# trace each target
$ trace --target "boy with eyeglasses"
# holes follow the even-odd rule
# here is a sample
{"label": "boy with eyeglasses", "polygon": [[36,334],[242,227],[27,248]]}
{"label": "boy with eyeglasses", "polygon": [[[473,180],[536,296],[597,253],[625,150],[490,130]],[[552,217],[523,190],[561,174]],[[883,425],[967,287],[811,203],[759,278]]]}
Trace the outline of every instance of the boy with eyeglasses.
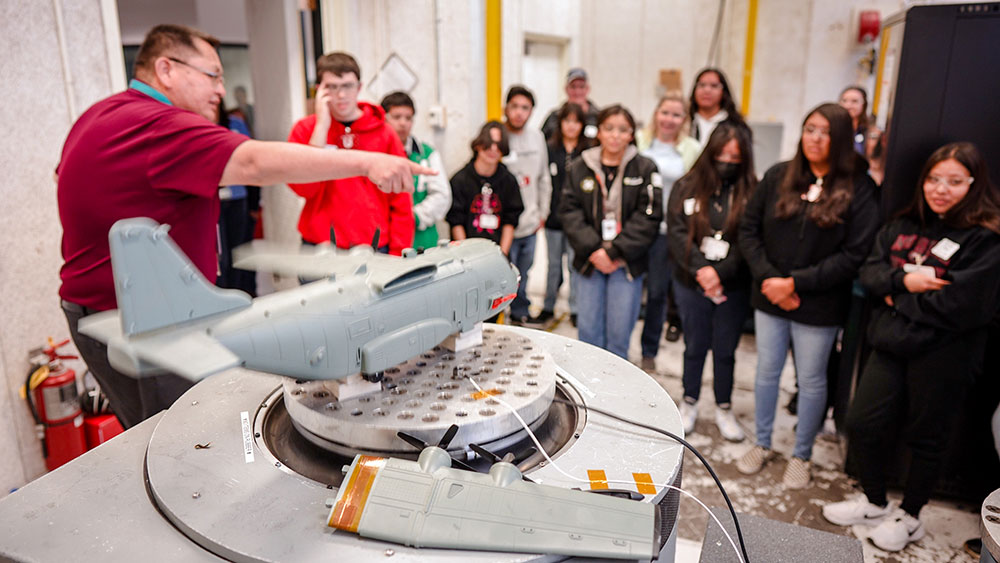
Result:
{"label": "boy with eyeglasses", "polygon": [[[313,244],[328,242],[333,228],[337,246],[343,248],[372,243],[377,228],[380,234],[375,249],[399,256],[403,248],[412,246],[415,227],[412,205],[412,196],[408,193],[387,194],[365,177],[349,178],[309,183],[289,184],[291,189],[306,200],[299,222],[299,230],[304,243]],[[361,87],[359,64],[351,55],[339,51],[321,56],[316,62],[318,81],[315,102],[315,113],[298,121],[289,135],[289,141],[330,150],[359,150],[406,156],[399,138],[386,122],[384,112],[380,106],[357,100]]]}

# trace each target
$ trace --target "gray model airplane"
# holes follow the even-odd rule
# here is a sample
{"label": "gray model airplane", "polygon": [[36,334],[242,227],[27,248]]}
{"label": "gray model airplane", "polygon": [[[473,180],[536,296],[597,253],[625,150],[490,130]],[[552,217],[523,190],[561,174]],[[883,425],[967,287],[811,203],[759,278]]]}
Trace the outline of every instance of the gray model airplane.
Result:
{"label": "gray model airplane", "polygon": [[451,334],[467,331],[506,308],[516,292],[519,275],[494,242],[472,238],[401,258],[374,254],[370,249],[352,249],[337,267],[346,273],[255,299],[242,292],[217,288],[205,279],[167,234],[169,228],[144,217],[117,221],[108,234],[119,309],[88,317],[80,323],[80,332],[108,344],[110,363],[118,370],[138,377],[171,371],[194,381],[236,366],[302,379],[341,379],[358,373],[375,374],[435,347]]}
{"label": "gray model airplane", "polygon": [[544,485],[523,480],[517,467],[505,459],[494,463],[487,474],[460,470],[452,467],[453,460],[441,446],[431,446],[423,449],[417,461],[358,455],[346,470],[345,479],[332,506],[327,522],[329,526],[371,538],[417,547],[427,547],[520,552],[621,559],[656,559],[660,548],[660,513],[655,504]]}

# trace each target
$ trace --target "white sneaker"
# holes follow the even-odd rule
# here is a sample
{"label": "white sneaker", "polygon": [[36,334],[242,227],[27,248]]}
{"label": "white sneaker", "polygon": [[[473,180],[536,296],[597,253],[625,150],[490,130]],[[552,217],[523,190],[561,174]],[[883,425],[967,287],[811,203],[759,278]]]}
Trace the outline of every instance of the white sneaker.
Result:
{"label": "white sneaker", "polygon": [[680,414],[685,434],[691,434],[694,430],[697,417],[697,409],[696,405],[692,405],[683,399],[680,406]]}
{"label": "white sneaker", "polygon": [[723,438],[730,441],[739,442],[743,440],[745,435],[742,429],[739,425],[731,409],[723,409],[717,407],[715,413],[715,422]]}
{"label": "white sneaker", "polygon": [[862,495],[855,499],[827,504],[822,509],[822,513],[825,519],[834,524],[842,526],[862,525],[873,526],[879,524],[892,513],[892,506],[888,504],[883,508],[869,502],[866,496]]}
{"label": "white sneaker", "polygon": [[882,523],[872,529],[869,537],[874,545],[883,550],[893,552],[902,550],[911,542],[917,541],[925,535],[926,531],[920,520],[907,513],[902,508],[896,508]]}

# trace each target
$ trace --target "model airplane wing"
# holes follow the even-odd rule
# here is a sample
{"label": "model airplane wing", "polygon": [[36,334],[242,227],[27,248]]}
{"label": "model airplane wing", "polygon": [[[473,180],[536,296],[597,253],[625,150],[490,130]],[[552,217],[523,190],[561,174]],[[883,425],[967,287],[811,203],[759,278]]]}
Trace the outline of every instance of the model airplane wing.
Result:
{"label": "model airplane wing", "polygon": [[108,344],[110,364],[117,370],[136,377],[157,375],[163,373],[173,373],[195,381],[229,368],[238,366],[241,362],[238,357],[199,327],[193,327],[183,332],[170,331],[127,337],[122,334],[119,316],[115,310],[81,318],[79,329],[81,333]]}
{"label": "model airplane wing", "polygon": [[309,279],[336,278],[357,273],[370,261],[379,258],[367,247],[360,247],[356,250],[340,251],[329,245],[300,247],[261,240],[256,240],[233,249],[233,266],[239,269],[272,273],[288,276],[296,276]]}
{"label": "model airplane wing", "polygon": [[358,455],[347,471],[328,518],[329,526],[372,538],[411,546],[539,553],[636,560],[656,557],[661,545],[659,511],[653,504],[575,491],[524,481],[520,472],[514,465],[502,461],[493,465],[488,475],[453,469],[452,460],[444,449],[432,446],[424,449],[417,461]]}

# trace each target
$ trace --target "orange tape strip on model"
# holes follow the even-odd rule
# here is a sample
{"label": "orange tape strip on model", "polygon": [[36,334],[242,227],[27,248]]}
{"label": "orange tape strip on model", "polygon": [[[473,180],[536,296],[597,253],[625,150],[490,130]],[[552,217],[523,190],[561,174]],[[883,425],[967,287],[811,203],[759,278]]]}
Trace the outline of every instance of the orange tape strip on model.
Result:
{"label": "orange tape strip on model", "polygon": [[379,457],[361,455],[345,486],[345,492],[332,510],[328,526],[352,532],[357,532],[361,517],[377,473],[384,466],[386,459]]}

